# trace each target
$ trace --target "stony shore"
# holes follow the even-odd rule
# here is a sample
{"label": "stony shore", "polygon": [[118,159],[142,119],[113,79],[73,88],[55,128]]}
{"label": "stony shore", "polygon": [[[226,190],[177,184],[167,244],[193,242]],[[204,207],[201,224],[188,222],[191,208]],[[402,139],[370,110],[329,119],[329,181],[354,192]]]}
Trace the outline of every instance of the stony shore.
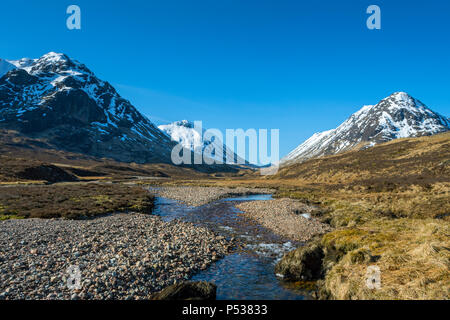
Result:
{"label": "stony shore", "polygon": [[[150,299],[152,294],[171,284],[185,280],[194,272],[203,269],[226,254],[231,248],[231,244],[222,237],[216,235],[206,229],[178,221],[164,222],[158,217],[144,214],[131,213],[111,215],[90,220],[34,219],[0,221],[0,299]],[[71,266],[78,266],[81,272],[81,290],[72,290],[67,287],[67,269]]]}
{"label": "stony shore", "polygon": [[179,187],[172,187],[150,188],[150,191],[159,196],[179,201],[190,206],[200,206],[222,198],[244,195],[261,194],[270,194],[274,192],[272,189],[236,187],[238,188],[216,187],[209,187],[187,186],[181,186]]}
{"label": "stony shore", "polygon": [[323,234],[331,230],[330,226],[317,220],[309,214],[314,208],[296,200],[290,199],[273,199],[275,200],[256,201],[246,202],[238,204],[237,207],[242,211],[245,216],[255,220],[260,224],[265,227],[284,237],[298,241],[307,241],[318,235]]}

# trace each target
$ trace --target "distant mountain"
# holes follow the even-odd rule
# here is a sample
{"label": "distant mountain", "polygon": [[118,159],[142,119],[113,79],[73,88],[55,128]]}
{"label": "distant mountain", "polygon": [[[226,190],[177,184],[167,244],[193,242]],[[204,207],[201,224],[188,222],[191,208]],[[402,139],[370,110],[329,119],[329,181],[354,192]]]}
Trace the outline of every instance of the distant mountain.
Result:
{"label": "distant mountain", "polygon": [[[243,159],[238,156],[232,151],[227,148],[224,143],[215,137],[205,137],[206,129],[202,128],[202,132],[200,132],[194,127],[194,123],[190,122],[187,120],[181,120],[165,125],[158,126],[158,128],[167,134],[174,142],[182,144],[184,148],[189,149],[195,152],[207,154],[212,154],[212,159],[221,160],[224,164],[226,161],[227,151],[232,156],[236,164],[240,158],[241,164],[247,163]],[[222,150],[222,158],[217,152],[217,150]]]}
{"label": "distant mountain", "polygon": [[0,128],[15,130],[30,137],[43,138],[56,148],[101,157],[111,158],[119,161],[143,163],[154,162],[171,163],[170,154],[175,144],[148,119],[144,116],[127,100],[123,99],[109,83],[99,79],[83,64],[70,58],[64,54],[51,52],[38,59],[24,59],[13,61],[0,60]]}
{"label": "distant mountain", "polygon": [[0,59],[0,77],[2,76],[11,70],[15,69],[16,68],[15,65],[6,60]]}
{"label": "distant mountain", "polygon": [[181,120],[165,125],[159,125],[158,128],[164,132],[174,141],[182,144],[185,148],[194,150],[194,148],[202,147],[209,142],[202,142],[203,132],[199,132],[194,129],[194,124],[186,120]]}
{"label": "distant mountain", "polygon": [[365,106],[351,116],[337,128],[324,132],[316,133],[281,160],[282,164],[304,161],[311,158],[334,154],[358,147],[365,148],[384,142],[399,138],[426,136],[450,130],[450,121],[445,117],[434,112],[418,100],[403,92],[397,92],[382,100],[375,106]]}

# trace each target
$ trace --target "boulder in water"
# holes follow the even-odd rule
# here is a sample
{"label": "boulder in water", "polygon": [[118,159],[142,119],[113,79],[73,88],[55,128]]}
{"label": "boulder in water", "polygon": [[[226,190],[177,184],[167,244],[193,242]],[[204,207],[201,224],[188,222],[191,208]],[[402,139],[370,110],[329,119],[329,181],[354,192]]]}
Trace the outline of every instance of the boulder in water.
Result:
{"label": "boulder in water", "polygon": [[164,289],[157,293],[152,296],[152,300],[216,300],[216,290],[217,288],[215,284],[204,281],[199,281],[197,282],[183,282],[174,284]]}

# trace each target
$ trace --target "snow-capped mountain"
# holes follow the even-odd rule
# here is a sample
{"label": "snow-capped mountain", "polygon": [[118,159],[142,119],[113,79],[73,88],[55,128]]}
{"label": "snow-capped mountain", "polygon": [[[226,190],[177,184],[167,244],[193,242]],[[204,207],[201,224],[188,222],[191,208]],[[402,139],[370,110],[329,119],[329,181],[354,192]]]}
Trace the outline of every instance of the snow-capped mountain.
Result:
{"label": "snow-capped mountain", "polygon": [[0,128],[16,130],[24,134],[45,139],[56,147],[65,150],[130,162],[170,162],[170,153],[174,143],[147,118],[140,113],[128,100],[123,99],[109,83],[99,79],[83,64],[70,58],[64,54],[51,52],[38,59],[24,59],[13,61],[0,60]]}
{"label": "snow-capped mountain", "polygon": [[351,116],[337,128],[328,131],[316,133],[281,160],[281,164],[304,161],[311,158],[334,154],[358,147],[365,148],[384,142],[399,138],[414,137],[436,134],[450,130],[450,121],[445,117],[434,112],[418,100],[403,92],[396,92],[373,106],[371,105],[365,106]]}
{"label": "snow-capped mountain", "polygon": [[202,140],[203,132],[199,132],[194,129],[194,124],[186,120],[181,120],[165,125],[159,125],[158,128],[164,132],[174,141],[182,144],[185,148],[193,150],[202,147],[203,150],[204,144]]}
{"label": "snow-capped mountain", "polygon": [[[214,136],[205,135],[206,130],[203,128],[196,128],[195,125],[187,120],[181,120],[165,125],[158,126],[158,128],[167,134],[174,142],[179,143],[185,148],[200,153],[210,155],[212,159],[226,162],[227,151],[229,155],[233,155],[235,163],[238,163],[239,158],[242,164],[246,163],[233,152],[227,148],[222,141]],[[222,150],[222,158],[220,155],[216,150]]]}

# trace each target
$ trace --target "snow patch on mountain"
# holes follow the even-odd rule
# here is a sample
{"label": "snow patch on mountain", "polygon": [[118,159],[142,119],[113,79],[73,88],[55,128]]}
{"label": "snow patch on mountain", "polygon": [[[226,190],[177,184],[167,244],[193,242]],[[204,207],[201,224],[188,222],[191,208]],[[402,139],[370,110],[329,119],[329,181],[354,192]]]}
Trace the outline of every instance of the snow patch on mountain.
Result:
{"label": "snow patch on mountain", "polygon": [[203,148],[203,136],[204,132],[199,132],[194,128],[194,124],[186,120],[181,120],[165,125],[161,125],[157,127],[164,132],[174,141],[181,144],[185,148],[193,150],[199,148]]}
{"label": "snow patch on mountain", "polygon": [[246,162],[241,158],[237,156],[234,152],[227,148],[225,144],[217,137],[213,135],[205,135],[207,130],[195,127],[194,123],[190,122],[187,120],[181,120],[165,125],[157,126],[162,131],[175,142],[181,144],[184,148],[189,149],[195,152],[210,155],[212,159],[224,162],[226,161],[227,153],[233,155],[236,164],[239,160],[242,164]]}
{"label": "snow patch on mountain", "polygon": [[10,63],[13,64],[16,68],[23,69],[27,68],[28,67],[38,60],[39,59],[35,59],[24,58],[17,60],[6,60]]}

